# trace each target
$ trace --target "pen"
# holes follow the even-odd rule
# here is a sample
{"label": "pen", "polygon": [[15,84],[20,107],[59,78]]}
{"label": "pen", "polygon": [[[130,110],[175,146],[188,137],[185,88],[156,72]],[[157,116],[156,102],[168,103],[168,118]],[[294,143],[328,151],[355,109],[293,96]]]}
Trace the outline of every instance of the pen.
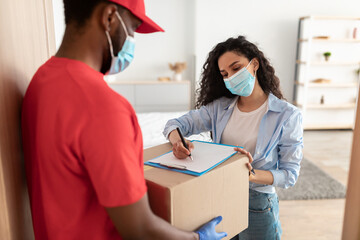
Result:
{"label": "pen", "polygon": [[[182,134],[181,133],[181,132],[179,128],[176,128],[179,135],[184,146],[188,151],[189,149],[189,148],[185,141],[185,140]],[[189,155],[189,157],[193,162],[193,159],[191,155],[191,152]]]}
{"label": "pen", "polygon": [[181,165],[177,164],[169,164],[159,163],[159,165],[164,166],[169,168],[182,169],[182,170],[187,169],[186,166]]}

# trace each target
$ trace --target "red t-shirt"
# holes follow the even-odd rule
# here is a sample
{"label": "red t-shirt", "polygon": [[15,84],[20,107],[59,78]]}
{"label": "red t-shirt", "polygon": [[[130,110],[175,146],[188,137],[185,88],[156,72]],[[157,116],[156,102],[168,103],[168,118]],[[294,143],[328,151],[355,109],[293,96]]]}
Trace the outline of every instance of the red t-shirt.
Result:
{"label": "red t-shirt", "polygon": [[49,239],[97,239],[101,240],[114,239],[121,239],[104,207],[111,207],[129,205],[141,199],[147,191],[143,171],[143,151],[142,134],[134,110],[126,99],[114,92],[103,80],[103,75],[82,62],[64,58],[53,57],[38,69],[31,82],[24,97],[22,112],[22,129],[27,179],[29,190],[35,236],[36,240]]}

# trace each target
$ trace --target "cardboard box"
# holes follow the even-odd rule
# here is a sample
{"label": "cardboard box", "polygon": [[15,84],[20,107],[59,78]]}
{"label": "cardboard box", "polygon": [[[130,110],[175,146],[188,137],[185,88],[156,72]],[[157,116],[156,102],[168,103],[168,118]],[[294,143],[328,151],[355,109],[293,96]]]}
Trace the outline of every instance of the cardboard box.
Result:
{"label": "cardboard box", "polygon": [[[194,231],[206,222],[219,215],[223,216],[223,220],[216,228],[217,231],[224,231],[228,233],[227,239],[231,238],[248,227],[248,196],[249,192],[248,171],[245,164],[249,159],[244,155],[236,154],[209,172],[203,175],[198,177],[163,169],[151,167],[146,165],[144,167],[144,172],[148,190],[149,203],[153,212],[176,227],[183,230]],[[170,151],[172,147],[170,143],[166,143],[161,145],[144,150],[144,162],[155,157]]]}

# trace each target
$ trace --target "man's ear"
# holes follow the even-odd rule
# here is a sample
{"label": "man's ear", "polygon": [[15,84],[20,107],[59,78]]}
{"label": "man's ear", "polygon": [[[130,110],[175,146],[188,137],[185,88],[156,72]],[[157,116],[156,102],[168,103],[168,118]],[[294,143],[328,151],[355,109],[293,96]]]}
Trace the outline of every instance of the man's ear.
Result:
{"label": "man's ear", "polygon": [[111,31],[116,23],[116,13],[118,8],[117,7],[115,4],[108,4],[102,9],[101,14],[101,24],[103,27],[105,32],[106,31]]}

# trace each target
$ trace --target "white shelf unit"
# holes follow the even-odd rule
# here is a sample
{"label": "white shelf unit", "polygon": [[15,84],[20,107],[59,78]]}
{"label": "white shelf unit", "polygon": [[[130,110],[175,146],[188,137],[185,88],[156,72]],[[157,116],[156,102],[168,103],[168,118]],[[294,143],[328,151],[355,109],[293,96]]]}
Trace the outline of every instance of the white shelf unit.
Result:
{"label": "white shelf unit", "polygon": [[[309,16],[299,18],[294,85],[294,104],[299,107],[303,114],[303,121],[304,129],[352,129],[354,125],[357,96],[359,84],[359,76],[356,72],[360,67],[360,17],[339,17],[317,16]],[[331,52],[330,60],[326,61],[323,55],[324,52]],[[325,79],[322,83],[316,82],[312,82],[316,79]],[[355,27],[357,32],[356,36],[353,35]]]}
{"label": "white shelf unit", "polygon": [[109,82],[108,84],[112,89],[126,98],[134,108],[137,113],[148,112],[169,112],[186,111],[190,110],[190,101],[191,97],[190,92],[190,81],[185,80],[164,82],[158,81],[152,81],[121,81]]}

